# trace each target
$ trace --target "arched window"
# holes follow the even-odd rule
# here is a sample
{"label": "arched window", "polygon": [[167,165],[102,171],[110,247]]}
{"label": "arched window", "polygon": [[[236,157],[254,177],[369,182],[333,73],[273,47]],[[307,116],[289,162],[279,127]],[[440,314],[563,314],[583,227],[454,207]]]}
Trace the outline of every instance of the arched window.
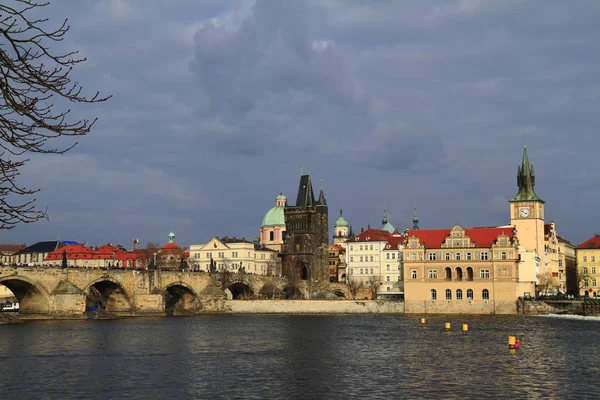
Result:
{"label": "arched window", "polygon": [[462,300],[463,297],[463,293],[461,289],[457,289],[456,292],[456,299],[458,300]]}
{"label": "arched window", "polygon": [[451,300],[452,298],[452,293],[451,289],[447,289],[446,288],[445,293],[446,300]]}
{"label": "arched window", "polygon": [[467,289],[467,299],[469,300],[473,300],[473,290],[471,289]]}
{"label": "arched window", "polygon": [[467,279],[468,281],[472,281],[473,279],[473,268],[471,267],[467,267]]}
{"label": "arched window", "polygon": [[456,279],[458,280],[462,280],[463,278],[463,273],[462,268],[458,267],[455,269],[456,275]]}
{"label": "arched window", "polygon": [[431,289],[431,300],[436,300],[437,298],[437,293],[435,289]]}
{"label": "arched window", "polygon": [[447,280],[451,280],[452,278],[452,271],[450,267],[446,267],[445,270],[445,279]]}
{"label": "arched window", "polygon": [[482,299],[485,300],[489,300],[489,293],[488,289],[483,289],[482,292]]}

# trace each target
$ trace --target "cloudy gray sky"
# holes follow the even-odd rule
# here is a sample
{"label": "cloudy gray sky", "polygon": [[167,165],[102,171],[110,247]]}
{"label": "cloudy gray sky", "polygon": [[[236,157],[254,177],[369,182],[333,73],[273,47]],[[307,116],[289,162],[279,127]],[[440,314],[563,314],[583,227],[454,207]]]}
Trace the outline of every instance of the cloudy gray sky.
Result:
{"label": "cloudy gray sky", "polygon": [[459,0],[353,1],[349,0],[269,1],[56,0],[45,10],[53,23],[68,17],[72,28],[60,48],[77,49],[89,59],[72,75],[88,89],[114,95],[107,103],[74,109],[77,116],[100,118],[92,134],[81,139],[79,145],[65,156],[34,156],[22,175],[22,183],[41,188],[36,204],[48,210],[51,219],[0,233],[0,242],[32,242],[58,238],[99,244],[110,242],[128,245],[132,238],[163,243],[172,229],[182,245],[203,243],[215,236],[256,237],[264,213],[273,206],[280,189],[294,202],[302,164],[308,166],[317,189],[321,178],[330,208],[330,224],[334,222],[340,207],[355,230],[380,224],[384,203],[396,227],[408,226],[416,203],[422,228],[499,225],[509,223],[508,199],[516,194],[516,171],[525,138],[537,175],[536,193],[546,201],[546,217],[556,222],[559,233],[576,244],[599,231],[598,178],[600,71],[600,2],[593,0]]}

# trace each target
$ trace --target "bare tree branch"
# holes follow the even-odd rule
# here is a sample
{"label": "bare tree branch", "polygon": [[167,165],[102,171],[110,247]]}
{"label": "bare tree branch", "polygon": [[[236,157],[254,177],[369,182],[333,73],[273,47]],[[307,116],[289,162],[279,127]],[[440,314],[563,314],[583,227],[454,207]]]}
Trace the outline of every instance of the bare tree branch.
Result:
{"label": "bare tree branch", "polygon": [[62,148],[49,146],[48,141],[63,136],[83,136],[90,132],[97,119],[85,119],[74,121],[68,119],[70,110],[57,110],[53,102],[62,99],[75,103],[95,103],[105,101],[112,96],[103,97],[97,92],[91,97],[82,96],[82,85],[72,81],[69,75],[75,65],[84,62],[86,58],[77,58],[77,51],[58,54],[51,52],[51,44],[62,41],[69,29],[68,20],[64,20],[57,29],[49,30],[43,28],[48,19],[33,19],[28,16],[36,9],[45,7],[49,3],[30,0],[12,0],[12,6],[0,3],[0,214],[0,229],[10,229],[20,223],[30,223],[47,217],[47,212],[34,207],[35,199],[19,201],[20,196],[29,197],[40,190],[22,187],[16,183],[21,168],[28,162],[29,158],[18,158],[26,153],[39,153],[62,154],[73,148],[77,142]]}

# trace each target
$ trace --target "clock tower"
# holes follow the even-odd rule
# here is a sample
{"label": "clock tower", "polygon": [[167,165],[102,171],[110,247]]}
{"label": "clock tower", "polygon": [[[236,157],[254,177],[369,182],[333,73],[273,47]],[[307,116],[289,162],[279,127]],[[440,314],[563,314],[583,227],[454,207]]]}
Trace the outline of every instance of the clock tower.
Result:
{"label": "clock tower", "polygon": [[529,162],[526,145],[524,147],[522,161],[518,167],[517,176],[518,192],[514,198],[510,200],[511,223],[516,229],[519,242],[527,251],[535,251],[540,260],[544,257],[544,201],[537,196],[534,190],[535,182],[535,177],[533,163]]}

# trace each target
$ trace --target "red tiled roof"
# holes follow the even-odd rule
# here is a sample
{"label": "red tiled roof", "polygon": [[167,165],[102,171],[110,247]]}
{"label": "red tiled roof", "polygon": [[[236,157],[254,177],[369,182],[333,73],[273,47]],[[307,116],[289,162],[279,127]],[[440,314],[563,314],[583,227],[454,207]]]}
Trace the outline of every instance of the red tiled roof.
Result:
{"label": "red tiled roof", "polygon": [[334,249],[340,251],[345,251],[345,248],[342,246],[338,244],[332,244],[331,246],[330,244],[330,249]]}
{"label": "red tiled roof", "polygon": [[595,236],[587,240],[576,247],[576,249],[596,249],[600,248],[600,235],[595,235]]}
{"label": "red tiled roof", "polygon": [[346,241],[346,243],[375,242],[373,241],[384,241],[390,243],[390,245],[395,246],[404,242],[404,237],[397,235],[393,235],[386,230],[376,229],[368,229],[361,233]]}
{"label": "red tiled roof", "polygon": [[[500,235],[504,234],[512,239],[513,235],[513,228],[511,227],[495,228],[485,228],[469,228],[465,229],[465,233],[477,247],[490,247]],[[440,248],[442,244],[450,234],[451,230],[449,229],[437,229],[433,230],[409,230],[408,236],[410,237],[415,236],[419,238],[420,243],[424,243],[426,248]]]}

